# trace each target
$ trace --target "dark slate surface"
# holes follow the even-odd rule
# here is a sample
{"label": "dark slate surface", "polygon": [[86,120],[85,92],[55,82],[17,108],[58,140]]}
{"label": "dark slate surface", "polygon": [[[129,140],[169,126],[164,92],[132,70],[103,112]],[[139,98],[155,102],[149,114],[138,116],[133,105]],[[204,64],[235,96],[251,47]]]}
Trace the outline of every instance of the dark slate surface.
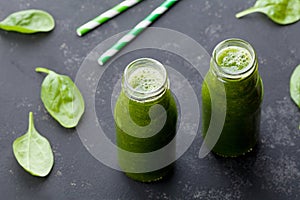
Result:
{"label": "dark slate surface", "polygon": [[[212,154],[203,159],[198,159],[198,153],[201,142],[200,132],[188,151],[178,160],[174,175],[168,179],[158,183],[144,184],[130,180],[120,172],[111,169],[105,166],[91,156],[82,144],[75,130],[67,130],[59,126],[47,113],[43,107],[39,97],[40,85],[44,76],[34,72],[35,66],[47,66],[61,73],[70,75],[74,79],[83,59],[96,45],[113,35],[126,30],[134,25],[163,0],[149,0],[142,3],[82,38],[77,37],[74,30],[79,25],[120,1],[117,0],[89,0],[85,1],[75,0],[58,1],[14,0],[7,1],[1,0],[0,5],[0,18],[2,19],[10,13],[21,9],[36,8],[47,10],[56,18],[56,30],[48,34],[23,35],[16,33],[0,31],[0,106],[1,110],[0,125],[0,199],[144,199],[300,199],[300,139],[298,127],[300,120],[300,111],[289,98],[289,78],[296,65],[300,63],[299,55],[300,51],[300,22],[289,26],[278,26],[259,13],[238,20],[234,18],[235,13],[252,5],[254,0],[245,2],[236,0],[225,1],[221,0],[183,0],[153,26],[172,29],[186,34],[204,46],[209,53],[218,42],[226,38],[239,37],[249,41],[255,48],[259,57],[260,72],[264,82],[265,96],[262,108],[262,123],[260,141],[256,149],[246,156],[234,159],[228,159],[217,157]],[[51,141],[55,156],[55,165],[49,177],[43,178],[32,177],[19,166],[13,156],[11,147],[13,140],[27,130],[27,116],[29,111],[34,111],[36,118],[36,128]],[[125,64],[137,56],[161,56],[159,52],[151,51],[141,51],[121,57]],[[111,117],[99,109],[98,115]],[[114,133],[110,130],[109,137],[114,138]]]}

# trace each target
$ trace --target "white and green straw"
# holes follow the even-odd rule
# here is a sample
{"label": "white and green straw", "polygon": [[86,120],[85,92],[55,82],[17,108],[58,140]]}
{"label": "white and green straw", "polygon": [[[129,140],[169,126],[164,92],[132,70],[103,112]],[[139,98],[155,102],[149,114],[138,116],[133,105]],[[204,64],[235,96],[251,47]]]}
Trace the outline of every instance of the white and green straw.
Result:
{"label": "white and green straw", "polygon": [[142,1],[143,0],[126,0],[124,1],[105,12],[94,19],[79,27],[76,31],[78,36],[82,36],[87,33],[104,23],[109,20],[137,4],[138,3]]}
{"label": "white and green straw", "polygon": [[156,20],[161,16],[171,7],[179,0],[167,0],[157,8],[149,15],[142,21],[139,23],[130,31],[124,36],[114,45],[108,50],[98,59],[98,64],[103,65],[112,57],[133,40],[142,32]]}

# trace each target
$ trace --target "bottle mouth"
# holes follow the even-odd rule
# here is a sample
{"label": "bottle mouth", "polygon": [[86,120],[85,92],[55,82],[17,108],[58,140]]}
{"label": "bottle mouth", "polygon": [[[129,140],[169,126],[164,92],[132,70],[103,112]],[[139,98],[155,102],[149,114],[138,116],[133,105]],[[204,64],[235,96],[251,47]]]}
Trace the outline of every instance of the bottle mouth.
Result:
{"label": "bottle mouth", "polygon": [[[235,38],[231,38],[225,40],[221,42],[214,48],[211,61],[214,67],[214,68],[218,75],[224,78],[233,79],[239,79],[244,78],[248,76],[254,72],[257,60],[255,51],[253,47],[247,42],[241,39]],[[218,64],[218,61],[219,53],[226,48],[231,48],[242,49],[249,53],[251,59],[250,60],[246,66],[245,66],[240,70],[232,71],[226,70],[226,67],[223,67]]]}
{"label": "bottle mouth", "polygon": [[168,89],[169,85],[168,81],[167,72],[164,66],[158,61],[151,58],[141,58],[131,62],[124,70],[123,83],[123,87],[126,95],[130,98],[137,101],[151,101],[159,97]]}

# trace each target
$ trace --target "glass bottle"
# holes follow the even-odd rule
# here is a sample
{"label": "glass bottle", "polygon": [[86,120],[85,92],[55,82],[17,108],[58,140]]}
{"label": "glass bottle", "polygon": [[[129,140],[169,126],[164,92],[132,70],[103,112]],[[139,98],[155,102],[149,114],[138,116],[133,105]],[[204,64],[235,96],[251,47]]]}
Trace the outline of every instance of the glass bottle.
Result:
{"label": "glass bottle", "polygon": [[[140,155],[150,153],[163,148],[170,143],[176,135],[177,109],[175,101],[169,88],[169,81],[166,70],[162,64],[155,60],[148,58],[141,58],[130,63],[126,68],[123,75],[122,85],[122,89],[117,101],[114,114],[116,127],[116,135],[117,145],[121,150],[118,151],[118,158],[120,167],[125,172],[127,176],[135,180],[143,182],[150,182],[160,180],[172,172],[172,164],[153,171],[139,173],[135,173],[135,168],[143,169],[143,165],[159,164],[157,159],[137,161],[122,150],[132,153],[137,153]],[[175,156],[175,144],[167,152],[166,157],[170,158]]]}
{"label": "glass bottle", "polygon": [[[202,87],[202,114],[203,118],[202,123],[203,136],[205,137],[210,127],[212,131],[209,134],[214,137],[219,137],[212,150],[215,153],[222,156],[228,156],[233,157],[242,155],[252,150],[257,142],[260,129],[261,104],[263,99],[263,84],[258,71],[258,65],[256,53],[251,45],[247,42],[240,39],[228,39],[218,44],[213,51],[209,70],[204,79]],[[216,126],[221,126],[221,130],[214,130]],[[215,116],[212,121],[212,108]],[[225,121],[219,116],[225,116]],[[220,131],[220,136],[218,135],[218,131]]]}

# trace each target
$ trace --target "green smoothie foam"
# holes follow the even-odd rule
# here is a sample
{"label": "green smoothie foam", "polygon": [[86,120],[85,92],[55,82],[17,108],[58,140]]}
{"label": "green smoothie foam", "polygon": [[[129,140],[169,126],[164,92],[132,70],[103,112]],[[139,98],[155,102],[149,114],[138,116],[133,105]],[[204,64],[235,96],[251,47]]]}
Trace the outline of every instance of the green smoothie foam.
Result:
{"label": "green smoothie foam", "polygon": [[217,55],[217,64],[226,72],[232,74],[237,74],[244,70],[248,67],[252,60],[252,57],[248,50],[245,49],[240,47],[234,46],[236,47],[227,47],[221,50]]}
{"label": "green smoothie foam", "polygon": [[159,87],[163,86],[164,82],[164,78],[160,73],[160,72],[152,68],[146,67],[141,67],[132,72],[132,74],[128,78],[128,82],[131,87],[136,90],[140,92],[145,92],[145,93],[154,91],[158,89]]}

